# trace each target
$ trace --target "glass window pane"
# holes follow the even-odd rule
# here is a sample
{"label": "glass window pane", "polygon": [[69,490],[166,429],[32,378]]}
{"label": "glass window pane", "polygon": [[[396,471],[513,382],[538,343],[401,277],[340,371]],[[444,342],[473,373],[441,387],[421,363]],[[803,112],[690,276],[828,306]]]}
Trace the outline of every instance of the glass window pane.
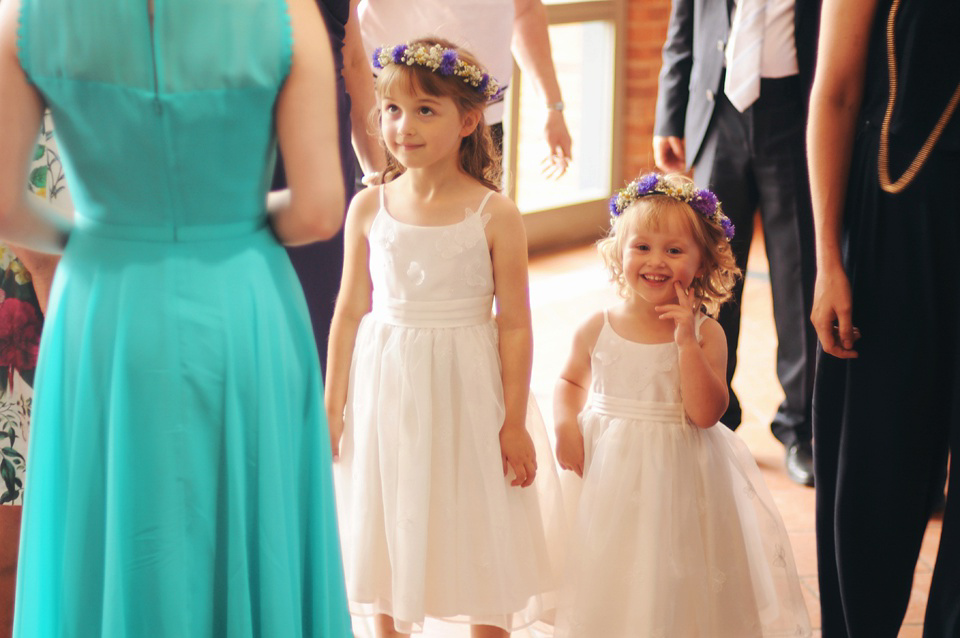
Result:
{"label": "glass window pane", "polygon": [[614,26],[605,20],[550,26],[550,35],[555,65],[565,104],[565,119],[573,140],[573,160],[566,174],[558,180],[548,180],[541,174],[541,163],[548,153],[543,131],[546,109],[544,98],[538,95],[530,78],[524,73],[520,88],[520,111],[516,129],[518,133],[517,172],[517,202],[521,211],[529,212],[607,197],[609,193],[611,168],[614,66]]}

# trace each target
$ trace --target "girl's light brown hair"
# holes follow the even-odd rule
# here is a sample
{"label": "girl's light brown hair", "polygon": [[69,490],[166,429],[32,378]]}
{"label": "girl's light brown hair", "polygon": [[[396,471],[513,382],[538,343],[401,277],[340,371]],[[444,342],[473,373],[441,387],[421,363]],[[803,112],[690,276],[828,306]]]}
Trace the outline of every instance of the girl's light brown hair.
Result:
{"label": "girl's light brown hair", "polygon": [[[434,97],[448,97],[452,98],[461,116],[470,112],[479,112],[479,123],[472,133],[461,140],[459,151],[459,165],[462,170],[492,190],[500,192],[501,164],[483,115],[488,100],[484,93],[455,75],[445,76],[417,64],[410,65],[393,63],[384,66],[376,80],[377,98],[381,99],[393,86],[405,91],[415,90]],[[387,158],[383,181],[387,182],[399,176],[406,170],[386,148],[380,128],[381,111],[379,103],[371,116]],[[460,59],[477,67],[483,68],[474,56],[448,41],[437,38],[423,38],[408,43],[412,47],[418,45],[432,46],[438,44],[444,48],[456,50]]]}
{"label": "girl's light brown hair", "polygon": [[[715,317],[720,305],[731,298],[733,289],[741,274],[721,226],[706,219],[685,202],[665,194],[644,195],[614,218],[608,235],[598,242],[598,249],[611,276],[611,281],[617,284],[619,296],[626,298],[629,294],[629,289],[625,280],[622,262],[624,246],[629,229],[639,227],[658,229],[665,219],[676,216],[684,221],[701,253],[701,272],[692,282],[695,298],[707,314]],[[689,178],[673,175],[666,178],[679,184],[689,182]]]}

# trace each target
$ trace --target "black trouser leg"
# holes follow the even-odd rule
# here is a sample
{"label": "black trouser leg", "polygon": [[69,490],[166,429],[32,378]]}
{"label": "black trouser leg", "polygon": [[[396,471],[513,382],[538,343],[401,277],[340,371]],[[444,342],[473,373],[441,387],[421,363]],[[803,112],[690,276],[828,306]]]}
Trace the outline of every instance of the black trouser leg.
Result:
{"label": "black trouser leg", "polygon": [[778,338],[777,359],[777,376],[785,395],[771,426],[773,434],[786,446],[799,442],[809,442],[812,436],[811,411],[816,348],[816,335],[810,320],[815,274],[815,252],[804,140],[804,116],[799,82],[786,80],[762,83],[762,100],[753,120],[754,168],[759,195],[759,205],[769,266],[774,316]]}
{"label": "black trouser leg", "polygon": [[[752,174],[747,121],[722,94],[717,96],[718,101],[697,162],[694,167],[694,179],[698,187],[712,189],[717,196],[725,213],[735,225],[735,235],[730,245],[738,266],[745,275],[747,259],[751,243],[758,198]],[[741,278],[733,291],[733,298],[721,307],[717,319],[724,331],[727,344],[727,373],[726,378],[729,394],[729,406],[720,421],[733,431],[741,424],[742,410],[739,400],[730,383],[734,375],[738,361],[737,352],[740,336],[741,304],[744,283]]]}
{"label": "black trouser leg", "polygon": [[[763,219],[778,340],[777,372],[786,396],[771,427],[775,436],[787,446],[797,442],[809,442],[812,435],[810,421],[815,340],[809,318],[813,279],[812,225],[805,163],[802,102],[796,78],[763,82],[760,99],[743,113],[739,112],[720,94],[701,155],[695,168],[695,181],[701,186],[713,189],[737,230],[731,246],[739,267],[745,273],[757,206]],[[718,319],[726,334],[728,349],[727,385],[736,370],[740,331],[742,282],[734,292],[734,299],[721,308]],[[739,402],[731,387],[729,408],[720,421],[734,429],[739,425],[742,416]]]}

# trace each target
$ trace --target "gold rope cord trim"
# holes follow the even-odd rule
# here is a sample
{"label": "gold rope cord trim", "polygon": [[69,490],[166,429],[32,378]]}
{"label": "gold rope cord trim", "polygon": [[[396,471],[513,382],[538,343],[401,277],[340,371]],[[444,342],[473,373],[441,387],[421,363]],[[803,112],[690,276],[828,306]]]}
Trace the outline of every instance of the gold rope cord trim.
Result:
{"label": "gold rope cord trim", "polygon": [[897,89],[897,68],[894,39],[894,29],[895,17],[900,5],[900,0],[893,0],[887,24],[887,52],[889,76],[889,95],[887,107],[881,130],[878,159],[878,175],[881,188],[888,193],[897,194],[909,185],[927,160],[929,155],[960,102],[960,83],[932,131],[916,156],[900,178],[892,183],[889,173],[888,154],[889,126],[894,108]]}

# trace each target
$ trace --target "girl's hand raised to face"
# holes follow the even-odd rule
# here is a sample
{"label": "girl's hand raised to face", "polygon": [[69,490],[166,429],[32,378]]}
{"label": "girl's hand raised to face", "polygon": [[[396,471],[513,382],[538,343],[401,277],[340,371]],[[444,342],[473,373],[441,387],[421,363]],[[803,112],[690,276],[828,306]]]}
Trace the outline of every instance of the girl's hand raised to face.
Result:
{"label": "girl's hand raised to face", "polygon": [[678,300],[676,304],[656,305],[655,310],[660,313],[659,318],[663,320],[673,320],[675,324],[674,338],[678,346],[696,340],[695,325],[696,303],[695,294],[692,286],[686,291],[678,280],[674,285]]}

